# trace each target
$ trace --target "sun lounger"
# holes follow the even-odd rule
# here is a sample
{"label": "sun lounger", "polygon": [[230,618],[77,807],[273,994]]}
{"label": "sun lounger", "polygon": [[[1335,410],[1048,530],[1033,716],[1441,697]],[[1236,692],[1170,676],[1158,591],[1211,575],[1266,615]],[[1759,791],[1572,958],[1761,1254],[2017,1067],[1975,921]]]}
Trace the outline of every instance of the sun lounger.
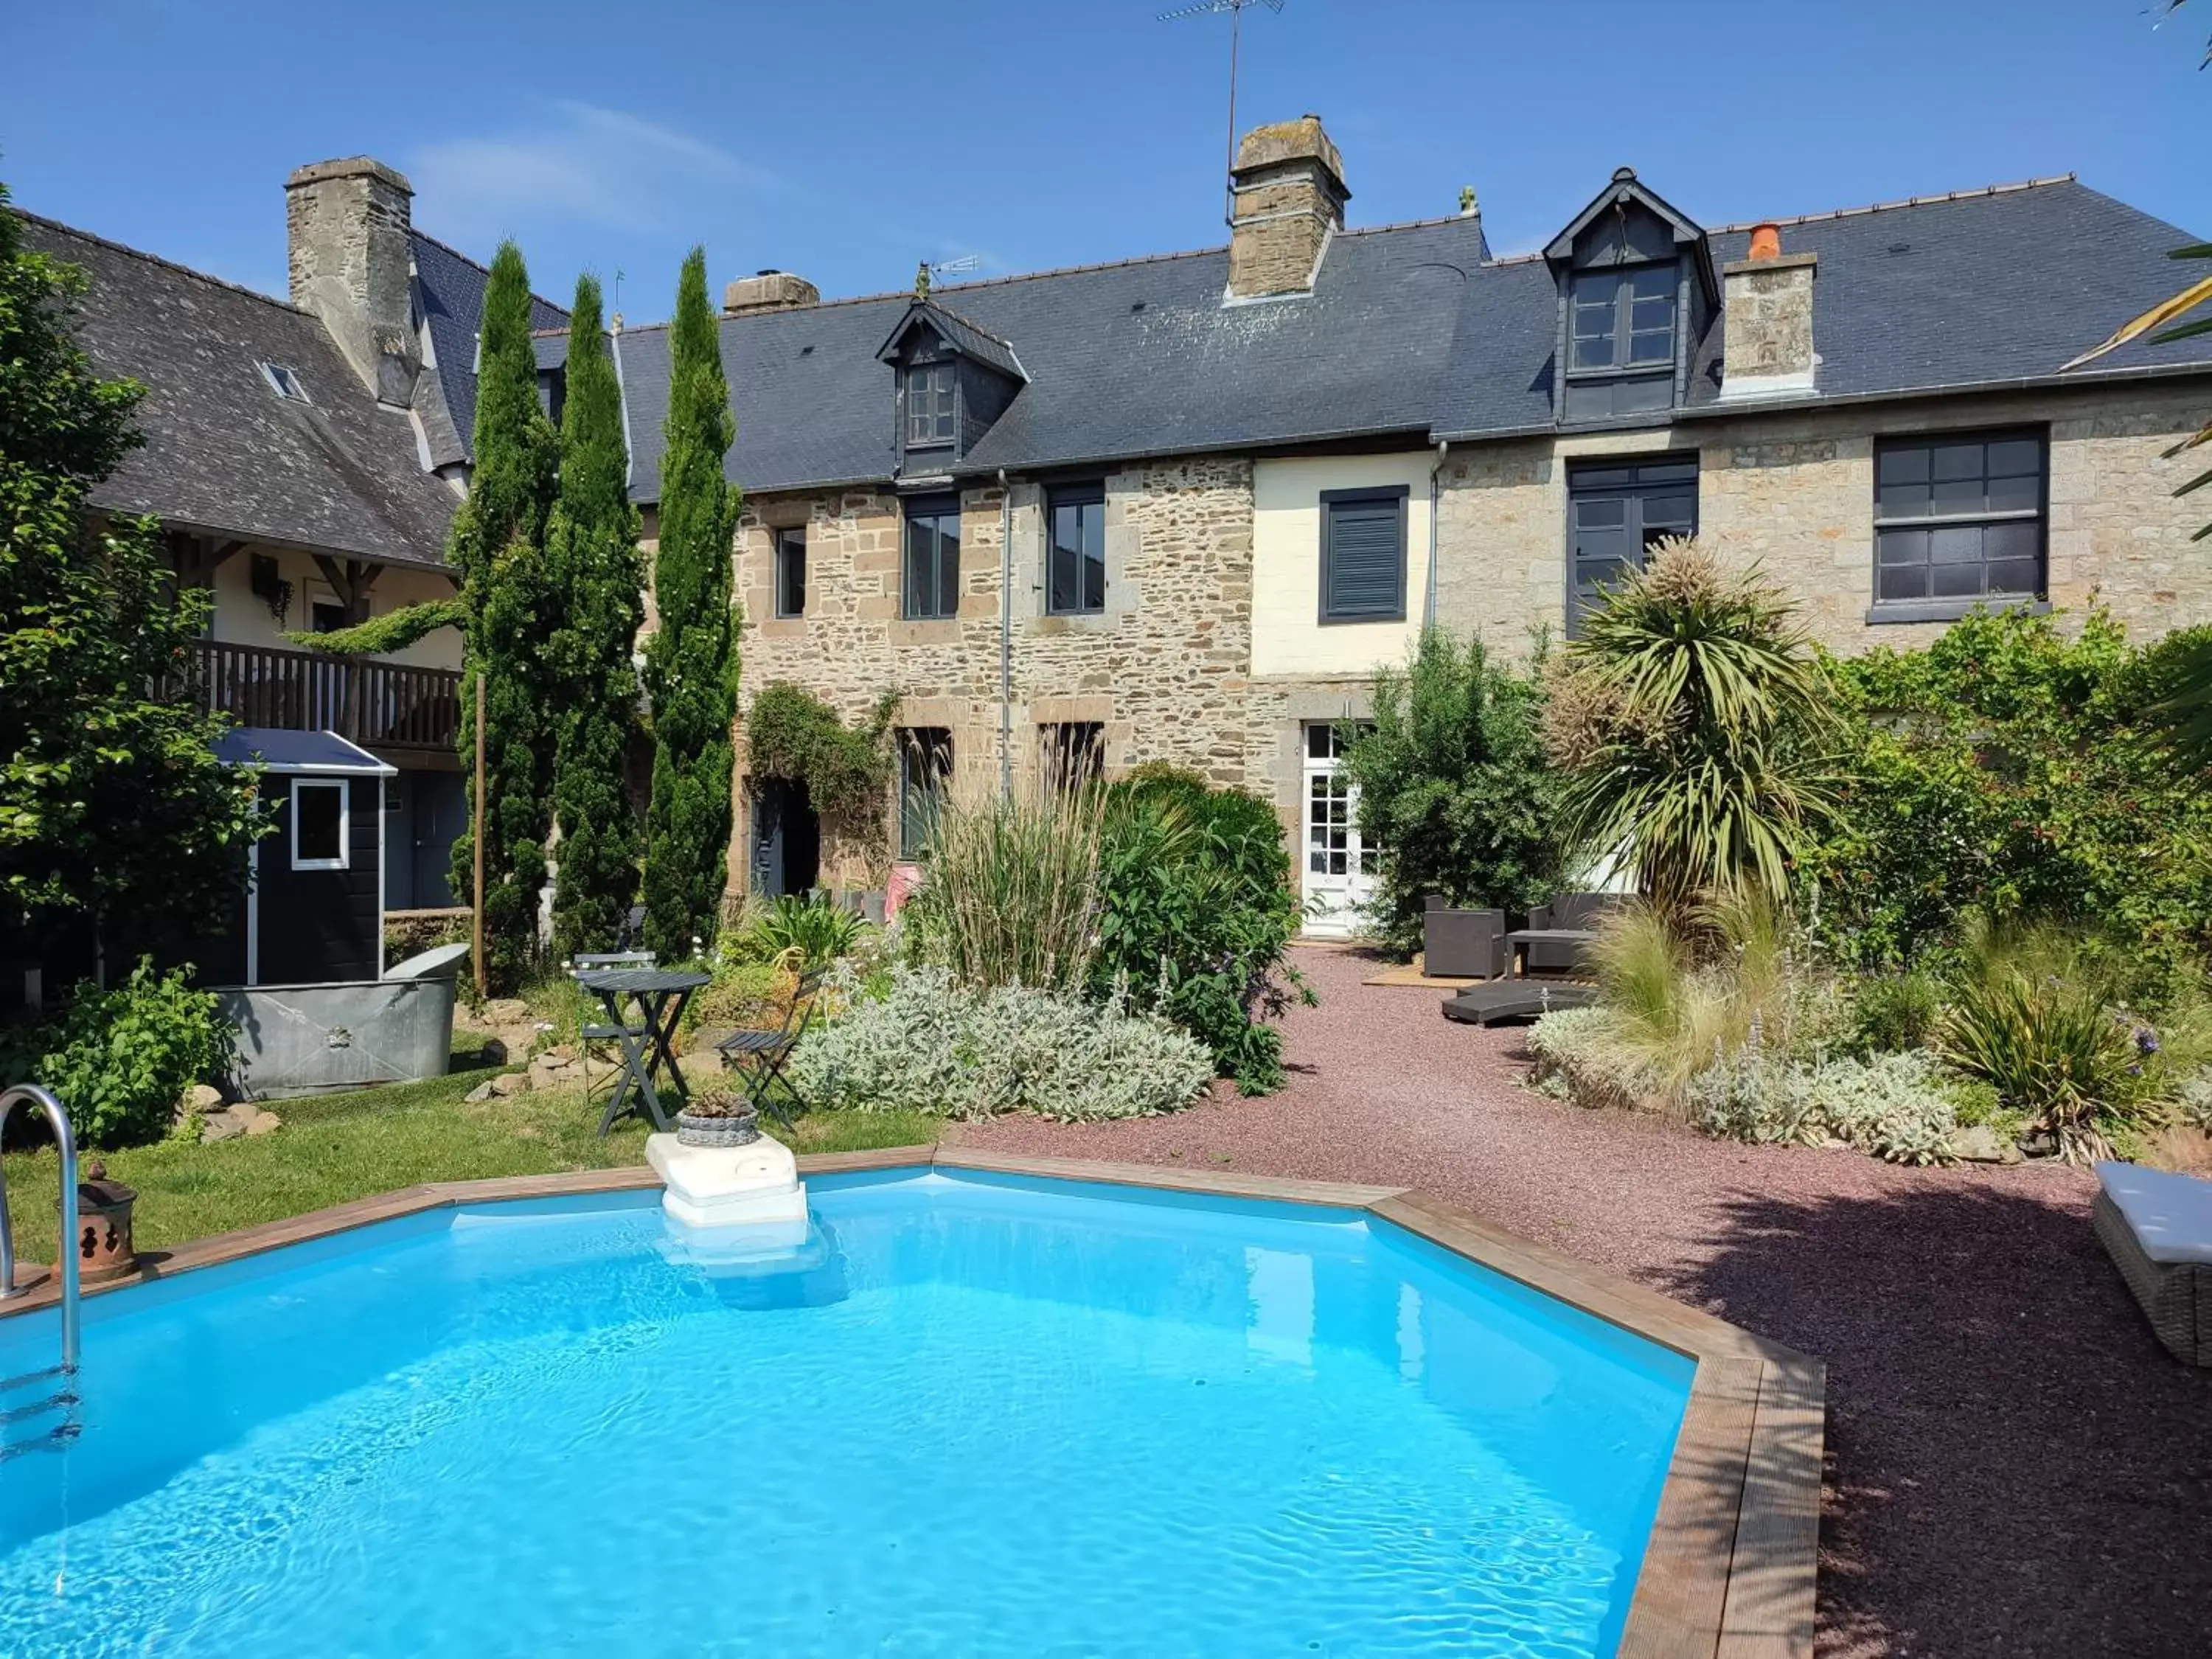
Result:
{"label": "sun lounger", "polygon": [[2212,1182],[2118,1161],[2096,1165],[2102,1189],[2093,1205],[2094,1228],[2165,1346],[2185,1363],[2212,1368]]}

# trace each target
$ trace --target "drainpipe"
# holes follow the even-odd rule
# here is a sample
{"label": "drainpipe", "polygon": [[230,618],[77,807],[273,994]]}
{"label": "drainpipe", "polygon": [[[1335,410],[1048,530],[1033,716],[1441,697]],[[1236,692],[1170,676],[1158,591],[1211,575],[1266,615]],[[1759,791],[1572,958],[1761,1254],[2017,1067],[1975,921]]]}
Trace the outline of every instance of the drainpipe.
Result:
{"label": "drainpipe", "polygon": [[1431,471],[1429,495],[1429,542],[1423,618],[1424,630],[1435,627],[1437,594],[1439,536],[1439,514],[1441,477],[1449,448],[1449,441],[1439,441],[1436,462]]}
{"label": "drainpipe", "polygon": [[996,474],[1001,492],[1001,604],[1000,654],[1000,778],[1002,798],[1011,799],[1012,787],[1011,759],[1011,678],[1012,602],[1012,562],[1011,541],[1011,493],[1006,470],[1000,467]]}

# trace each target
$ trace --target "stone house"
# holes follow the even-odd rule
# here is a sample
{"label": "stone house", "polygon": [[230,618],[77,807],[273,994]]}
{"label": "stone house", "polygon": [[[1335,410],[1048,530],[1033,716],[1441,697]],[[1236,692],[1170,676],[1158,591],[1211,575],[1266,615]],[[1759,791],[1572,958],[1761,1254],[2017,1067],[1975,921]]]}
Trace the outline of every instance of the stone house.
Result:
{"label": "stone house", "polygon": [[[1348,790],[1335,775],[1335,724],[1365,712],[1377,666],[1400,661],[1428,623],[1516,654],[1571,630],[1597,588],[1663,536],[1693,532],[1784,579],[1833,648],[1916,643],[1977,605],[2078,607],[2095,596],[2141,634],[2212,620],[2212,560],[2189,541],[2205,509],[2170,495],[2187,465],[2162,453],[2212,413],[2212,341],[2133,345],[2069,375],[2059,366],[2177,286],[2167,252],[2190,237],[2065,177],[1758,224],[1699,226],[1623,167],[1540,253],[1494,257],[1470,193],[1455,217],[1366,229],[1346,224],[1346,167],[1317,118],[1253,131],[1238,149],[1228,246],[840,302],[775,270],[729,284],[721,340],[738,430],[728,471],[747,499],[732,556],[745,615],[742,691],[794,681],[856,720],[895,694],[902,777],[878,826],[821,826],[787,787],[744,801],[732,860],[738,890],[881,885],[891,860],[915,850],[898,799],[938,787],[990,787],[1042,768],[1176,763],[1273,799],[1293,834],[1317,932],[1344,927],[1366,884]],[[639,499],[651,523],[667,374],[665,330],[619,336]],[[541,341],[541,365],[558,375],[558,336]]]}
{"label": "stone house", "polygon": [[[27,246],[84,268],[89,279],[73,325],[76,338],[101,374],[138,380],[147,390],[137,417],[145,441],[94,494],[97,508],[160,516],[179,580],[212,590],[214,610],[198,666],[198,690],[246,726],[340,732],[399,769],[385,794],[384,904],[392,910],[449,906],[448,852],[466,814],[456,745],[460,641],[453,630],[437,631],[402,651],[351,662],[295,648],[287,633],[329,630],[455,592],[445,556],[449,522],[465,490],[474,411],[476,331],[488,272],[474,261],[413,228],[407,179],[367,157],[300,167],[285,183],[289,301],[278,300],[30,213],[20,214]],[[538,301],[537,325],[561,327],[567,313]]]}

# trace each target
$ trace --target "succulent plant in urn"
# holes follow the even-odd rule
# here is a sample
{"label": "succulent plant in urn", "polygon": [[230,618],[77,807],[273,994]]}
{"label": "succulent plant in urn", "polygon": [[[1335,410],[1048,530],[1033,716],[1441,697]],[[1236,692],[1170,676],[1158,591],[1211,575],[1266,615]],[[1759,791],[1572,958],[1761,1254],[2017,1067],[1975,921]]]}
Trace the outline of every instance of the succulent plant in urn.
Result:
{"label": "succulent plant in urn", "polygon": [[756,1109],[741,1094],[726,1088],[707,1088],[694,1096],[678,1113],[677,1121],[678,1143],[692,1146],[738,1146],[759,1139]]}

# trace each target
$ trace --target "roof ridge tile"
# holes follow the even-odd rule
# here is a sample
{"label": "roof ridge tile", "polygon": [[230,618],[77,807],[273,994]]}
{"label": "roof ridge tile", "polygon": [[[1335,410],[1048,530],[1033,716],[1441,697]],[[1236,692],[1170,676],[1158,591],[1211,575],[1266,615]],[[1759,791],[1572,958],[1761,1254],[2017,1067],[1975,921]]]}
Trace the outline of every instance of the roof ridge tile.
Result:
{"label": "roof ridge tile", "polygon": [[213,287],[228,290],[297,315],[313,317],[312,313],[289,301],[231,281],[33,211],[10,202],[2,210],[68,235],[179,273]]}

